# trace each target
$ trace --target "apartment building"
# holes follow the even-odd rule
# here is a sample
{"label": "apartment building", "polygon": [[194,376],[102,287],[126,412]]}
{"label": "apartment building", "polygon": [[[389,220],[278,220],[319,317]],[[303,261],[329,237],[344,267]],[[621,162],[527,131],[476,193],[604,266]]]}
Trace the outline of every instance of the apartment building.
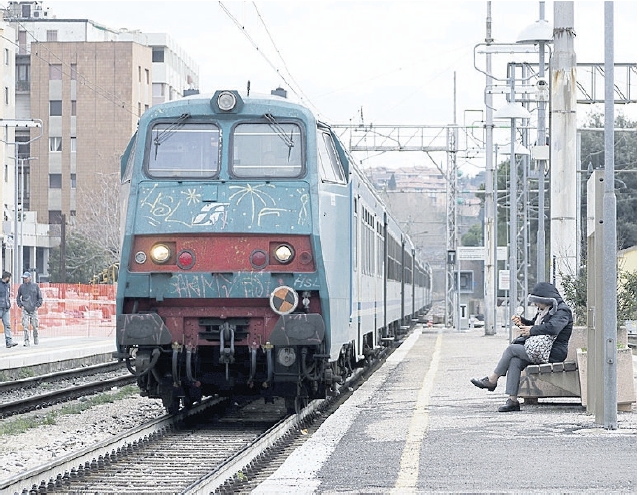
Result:
{"label": "apartment building", "polygon": [[[4,72],[9,103],[0,118],[41,122],[41,128],[11,128],[0,153],[5,169],[1,198],[4,206],[3,240],[19,239],[17,243],[3,242],[3,267],[19,266],[18,270],[33,269],[44,279],[48,274],[48,251],[60,243],[61,223],[73,224],[77,213],[94,191],[109,182],[107,175],[117,179],[120,168],[120,156],[137,127],[138,119],[151,105],[178,98],[198,87],[198,67],[168,35],[127,30],[113,30],[88,19],[58,19],[40,2],[10,2],[3,15],[6,34],[0,47],[9,51],[5,56],[14,61]],[[17,145],[19,167],[14,165],[14,141]],[[22,232],[40,232],[25,238]],[[15,211],[29,212],[18,216],[16,223]]]}

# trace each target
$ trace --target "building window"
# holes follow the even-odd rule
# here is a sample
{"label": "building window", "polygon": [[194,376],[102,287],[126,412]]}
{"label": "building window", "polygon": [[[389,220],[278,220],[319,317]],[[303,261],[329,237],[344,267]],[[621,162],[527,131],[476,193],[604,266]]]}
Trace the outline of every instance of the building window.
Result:
{"label": "building window", "polygon": [[77,80],[77,64],[70,64],[70,76],[71,80]]}
{"label": "building window", "polygon": [[75,100],[71,100],[71,116],[75,116],[77,115],[76,110],[77,112],[77,101]]}
{"label": "building window", "polygon": [[22,64],[16,64],[16,90],[21,91],[29,91],[30,69],[30,65]]}
{"label": "building window", "polygon": [[71,137],[70,140],[70,152],[76,152],[76,137]]}
{"label": "building window", "polygon": [[59,210],[49,210],[49,224],[61,224],[62,222],[62,212]]}
{"label": "building window", "polygon": [[71,182],[71,187],[72,189],[76,189],[76,174],[72,174],[74,173],[70,174]]}
{"label": "building window", "polygon": [[60,137],[50,137],[49,140],[49,151],[52,152],[61,152],[62,150],[62,138]]}
{"label": "building window", "polygon": [[56,30],[47,30],[46,34],[47,38],[47,42],[53,42],[58,41],[58,31]]}
{"label": "building window", "polygon": [[52,80],[62,80],[62,65],[60,64],[50,64],[49,67],[49,79]]}
{"label": "building window", "polygon": [[52,116],[62,116],[62,101],[60,100],[50,100],[50,111],[49,115]]}
{"label": "building window", "polygon": [[19,29],[18,36],[19,54],[23,55],[28,53],[27,52],[27,35],[26,31],[20,30]]}
{"label": "building window", "polygon": [[8,49],[6,48],[5,47],[4,54],[4,63],[7,67],[9,65],[10,61],[10,53]]}
{"label": "building window", "polygon": [[49,174],[49,188],[54,189],[61,189],[62,187],[62,174]]}
{"label": "building window", "polygon": [[164,84],[160,83],[153,83],[152,86],[152,93],[153,97],[163,97],[164,95]]}
{"label": "building window", "polygon": [[147,69],[145,69],[145,81],[147,85],[150,83],[150,71]]}
{"label": "building window", "polygon": [[153,47],[152,50],[152,62],[156,62],[163,63],[164,61],[164,48],[162,47]]}
{"label": "building window", "polygon": [[4,96],[5,104],[8,105],[9,105],[9,100],[10,94],[9,89],[10,88],[6,87],[4,89]]}

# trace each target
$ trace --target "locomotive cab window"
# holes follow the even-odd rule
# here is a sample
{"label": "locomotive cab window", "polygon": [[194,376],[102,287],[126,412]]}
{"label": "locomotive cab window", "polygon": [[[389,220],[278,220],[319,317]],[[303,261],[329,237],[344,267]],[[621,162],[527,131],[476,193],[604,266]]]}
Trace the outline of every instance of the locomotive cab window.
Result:
{"label": "locomotive cab window", "polygon": [[318,131],[317,139],[318,155],[318,163],[321,180],[325,182],[332,182],[342,184],[346,184],[345,175],[332,139],[330,134],[327,132]]}
{"label": "locomotive cab window", "polygon": [[238,178],[291,178],[298,177],[303,173],[302,150],[302,135],[299,125],[292,123],[279,123],[273,120],[269,123],[246,123],[237,125],[234,129],[232,135],[232,146],[233,152],[231,174]]}
{"label": "locomotive cab window", "polygon": [[220,144],[220,130],[216,125],[208,123],[189,123],[185,124],[173,123],[159,123],[154,126],[151,135],[150,149],[147,161],[147,169],[150,176],[158,178],[211,178],[218,174],[219,170]]}

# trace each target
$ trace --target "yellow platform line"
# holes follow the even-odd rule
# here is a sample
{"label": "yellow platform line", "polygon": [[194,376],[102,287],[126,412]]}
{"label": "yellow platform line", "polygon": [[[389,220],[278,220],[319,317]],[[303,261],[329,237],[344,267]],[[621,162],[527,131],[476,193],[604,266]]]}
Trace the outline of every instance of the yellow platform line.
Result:
{"label": "yellow platform line", "polygon": [[415,493],[419,474],[420,456],[423,440],[429,425],[429,413],[428,408],[436,374],[439,366],[441,346],[443,338],[441,331],[437,338],[429,369],[424,378],[421,389],[418,394],[414,412],[410,422],[405,446],[401,458],[398,476],[393,493],[400,494]]}

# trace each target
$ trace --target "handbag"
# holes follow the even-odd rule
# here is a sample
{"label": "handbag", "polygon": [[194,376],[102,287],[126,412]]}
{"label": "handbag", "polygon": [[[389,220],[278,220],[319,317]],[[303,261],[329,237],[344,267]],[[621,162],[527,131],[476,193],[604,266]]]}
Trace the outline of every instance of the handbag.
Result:
{"label": "handbag", "polygon": [[552,347],[557,336],[544,334],[542,335],[535,335],[527,338],[524,344],[525,351],[530,361],[534,364],[538,364],[547,363],[549,358]]}

